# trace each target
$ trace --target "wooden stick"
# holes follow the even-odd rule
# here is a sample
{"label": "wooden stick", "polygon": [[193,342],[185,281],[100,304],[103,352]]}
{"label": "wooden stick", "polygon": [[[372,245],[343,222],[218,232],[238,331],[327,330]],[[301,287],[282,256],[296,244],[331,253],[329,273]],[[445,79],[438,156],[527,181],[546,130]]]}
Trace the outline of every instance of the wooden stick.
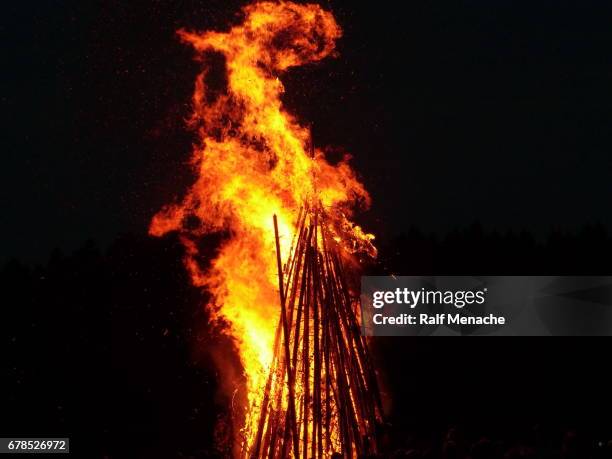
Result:
{"label": "wooden stick", "polygon": [[[281,306],[281,313],[283,326],[285,357],[286,363],[284,368],[288,369],[290,365],[289,340],[290,338],[287,321],[285,303],[283,275],[280,248],[277,218],[275,214],[273,218],[275,237],[277,261],[277,265],[279,281],[279,291]],[[293,379],[291,376],[291,371],[287,371],[288,378],[289,408],[291,420],[291,426],[293,430],[294,444],[294,453],[295,459],[299,459],[299,452],[297,444],[297,434],[295,414],[295,401]]]}
{"label": "wooden stick", "polygon": [[[310,372],[309,359],[310,352],[309,341],[309,327],[310,323],[309,310],[310,304],[312,300],[311,277],[312,268],[310,270],[306,285],[307,290],[306,299],[304,303],[303,322],[304,331],[303,336],[302,365],[303,369],[303,397],[304,401],[303,422],[303,459],[308,459],[308,444],[309,406],[310,402],[309,383]],[[312,261],[313,255],[312,250],[312,246],[308,246],[306,249],[308,253],[310,267],[312,267]]]}
{"label": "wooden stick", "polygon": [[[319,332],[320,325],[318,296],[320,287],[318,269],[313,269],[313,282],[315,290],[313,297],[313,344],[314,366],[313,397],[314,395],[313,406],[313,430],[312,457],[316,458],[319,451],[318,457],[322,457],[321,440],[321,415],[320,411],[321,397],[320,388],[321,384],[320,380],[321,376],[320,351]],[[314,257],[318,260],[318,254],[315,252]],[[319,449],[315,449],[318,444]]]}

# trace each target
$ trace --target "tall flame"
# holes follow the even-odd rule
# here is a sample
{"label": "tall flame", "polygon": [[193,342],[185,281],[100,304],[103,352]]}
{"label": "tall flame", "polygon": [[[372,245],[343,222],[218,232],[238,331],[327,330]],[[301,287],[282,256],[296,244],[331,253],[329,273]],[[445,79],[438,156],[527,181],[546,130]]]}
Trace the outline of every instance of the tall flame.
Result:
{"label": "tall flame", "polygon": [[[284,89],[279,77],[288,68],[319,61],[332,53],[341,31],[332,14],[313,4],[300,5],[289,2],[259,2],[243,8],[244,21],[226,32],[191,32],[180,30],[178,35],[201,55],[216,53],[224,58],[226,85],[221,91],[207,87],[207,68],[197,76],[193,98],[193,112],[190,124],[198,130],[199,144],[194,147],[192,161],[197,178],[181,202],[166,206],[152,220],[149,233],[158,236],[174,230],[180,231],[187,253],[185,260],[195,285],[206,287],[212,296],[211,308],[213,319],[229,324],[228,332],[235,340],[246,377],[248,403],[254,407],[263,389],[272,359],[274,334],[279,315],[278,288],[272,215],[278,215],[281,250],[284,257],[288,256],[300,209],[310,205],[321,205],[333,219],[332,230],[343,247],[350,251],[363,250],[373,254],[372,237],[350,222],[351,208],[357,203],[369,205],[369,196],[348,164],[348,157],[337,164],[328,163],[322,150],[312,148],[309,130],[284,108],[280,98]],[[198,262],[197,240],[206,232],[221,232],[229,234],[209,268],[203,270]],[[242,427],[248,442],[257,416],[247,415]]]}

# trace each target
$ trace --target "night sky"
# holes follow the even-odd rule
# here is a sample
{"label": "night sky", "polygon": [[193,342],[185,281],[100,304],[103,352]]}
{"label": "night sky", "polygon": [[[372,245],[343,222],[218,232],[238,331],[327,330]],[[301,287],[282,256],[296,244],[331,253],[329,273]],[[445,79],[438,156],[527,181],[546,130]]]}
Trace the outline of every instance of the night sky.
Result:
{"label": "night sky", "polygon": [[[612,223],[610,215],[612,162],[610,129],[612,98],[612,5],[596,1],[568,2],[453,1],[437,2],[414,0],[397,7],[395,2],[326,2],[345,32],[338,45],[339,57],[285,74],[286,105],[306,123],[312,122],[316,144],[352,152],[356,168],[373,196],[373,209],[358,218],[384,241],[413,226],[442,233],[479,221],[488,229],[524,228],[536,235],[558,228],[573,230],[587,223]],[[173,197],[181,196],[191,180],[186,164],[194,135],[184,128],[194,79],[199,67],[190,48],[178,43],[176,29],[225,29],[234,21],[242,1],[171,1],[7,3],[2,14],[3,71],[2,75],[3,139],[1,248],[2,259],[13,256],[28,261],[45,260],[55,246],[70,251],[90,238],[103,246],[124,232],[144,233],[151,215]]]}

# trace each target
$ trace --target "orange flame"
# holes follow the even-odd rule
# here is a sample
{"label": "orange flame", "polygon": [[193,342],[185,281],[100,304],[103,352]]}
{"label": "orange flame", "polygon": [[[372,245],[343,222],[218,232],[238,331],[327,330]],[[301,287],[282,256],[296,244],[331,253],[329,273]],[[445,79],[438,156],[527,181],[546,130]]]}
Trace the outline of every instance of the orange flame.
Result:
{"label": "orange flame", "polygon": [[[280,99],[284,89],[278,77],[288,68],[318,61],[332,54],[341,31],[332,14],[313,4],[300,5],[289,2],[260,2],[243,8],[244,22],[225,32],[178,32],[183,41],[193,46],[199,54],[215,53],[223,55],[226,75],[226,87],[219,91],[206,86],[207,69],[196,78],[191,125],[197,128],[200,142],[194,149],[192,163],[198,178],[180,203],[167,206],[152,219],[149,234],[159,236],[169,231],[180,230],[187,249],[186,264],[196,285],[206,287],[212,295],[211,309],[215,318],[226,322],[239,350],[247,382],[247,395],[250,406],[254,408],[264,386],[272,358],[274,334],[279,314],[274,235],[271,224],[273,213],[278,216],[282,255],[288,256],[299,210],[305,206],[320,205],[334,218],[332,230],[346,249],[352,252],[361,249],[373,255],[372,237],[347,220],[356,201],[369,206],[369,196],[348,164],[348,157],[336,165],[328,163],[322,151],[311,147],[309,131],[284,109]],[[197,261],[197,240],[204,232],[224,231],[229,234],[209,268],[203,272]],[[248,414],[242,426],[246,441],[250,441],[256,416]],[[188,224],[187,219],[199,221],[199,225]]]}

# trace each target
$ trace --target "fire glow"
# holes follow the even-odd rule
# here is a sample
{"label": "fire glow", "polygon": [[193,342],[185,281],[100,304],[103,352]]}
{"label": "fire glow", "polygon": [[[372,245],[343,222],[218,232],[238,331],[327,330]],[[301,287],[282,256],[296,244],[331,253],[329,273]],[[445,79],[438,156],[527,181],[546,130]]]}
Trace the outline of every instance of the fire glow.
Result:
{"label": "fire glow", "polygon": [[[181,201],[164,207],[152,220],[149,233],[158,237],[170,231],[178,231],[186,250],[185,262],[194,284],[205,288],[212,294],[210,309],[215,320],[228,324],[227,332],[235,341],[245,373],[248,404],[246,418],[237,420],[243,438],[235,440],[249,445],[253,440],[258,417],[257,404],[264,388],[273,357],[273,345],[279,314],[277,266],[272,216],[277,214],[280,250],[285,262],[291,251],[292,238],[297,231],[300,210],[306,207],[321,207],[328,217],[328,229],[345,253],[364,252],[374,256],[373,237],[348,220],[355,205],[369,206],[370,197],[348,164],[348,156],[335,165],[327,161],[323,151],[312,146],[309,129],[301,125],[281,104],[284,89],[279,77],[289,68],[319,61],[333,53],[341,31],[332,14],[313,4],[300,5],[288,2],[261,2],[243,8],[243,22],[226,32],[195,32],[179,31],[180,38],[195,49],[199,58],[211,53],[223,56],[226,82],[222,90],[207,88],[207,68],[196,77],[190,126],[197,130],[199,142],[194,148],[191,163],[197,178]],[[208,269],[202,269],[198,261],[198,239],[204,234],[219,232],[228,234]]]}

